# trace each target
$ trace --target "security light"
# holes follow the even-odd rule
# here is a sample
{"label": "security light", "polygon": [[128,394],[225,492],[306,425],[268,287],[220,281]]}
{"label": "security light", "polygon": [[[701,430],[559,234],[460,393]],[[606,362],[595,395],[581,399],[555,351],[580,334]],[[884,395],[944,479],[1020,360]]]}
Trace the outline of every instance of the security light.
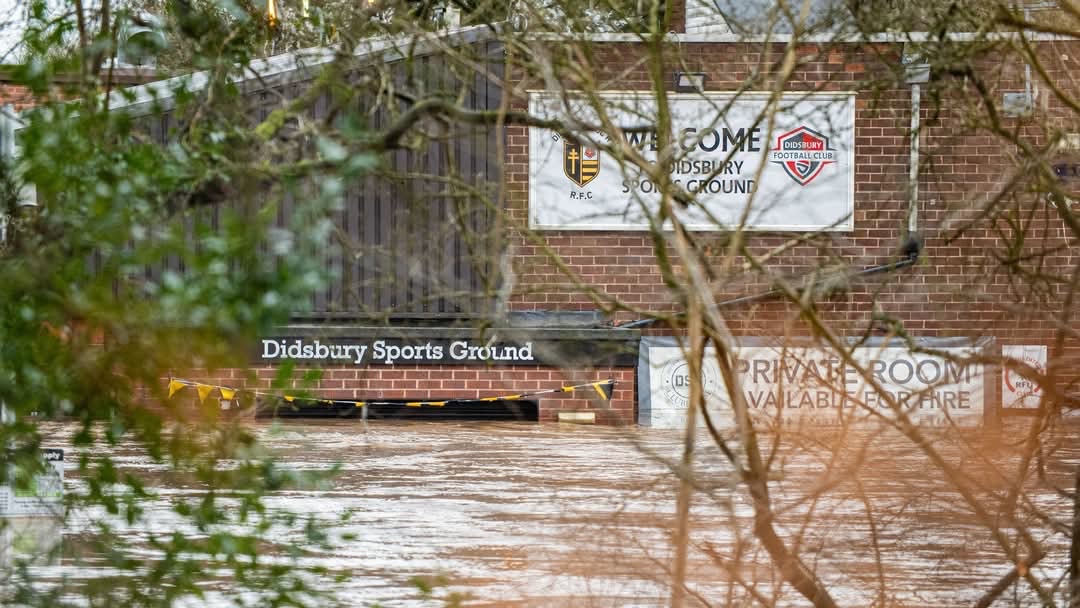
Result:
{"label": "security light", "polygon": [[930,66],[921,51],[910,44],[905,44],[903,48],[901,61],[904,68],[904,73],[906,84],[919,84],[928,82],[930,74]]}
{"label": "security light", "polygon": [[675,89],[680,92],[700,92],[704,90],[706,74],[702,72],[680,72],[675,72]]}

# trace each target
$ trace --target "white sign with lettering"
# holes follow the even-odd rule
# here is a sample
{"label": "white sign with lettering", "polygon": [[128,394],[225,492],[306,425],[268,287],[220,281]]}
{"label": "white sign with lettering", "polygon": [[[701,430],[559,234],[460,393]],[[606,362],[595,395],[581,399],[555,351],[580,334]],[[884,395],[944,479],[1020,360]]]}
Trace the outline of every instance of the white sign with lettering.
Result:
{"label": "white sign with lettering", "polygon": [[[744,222],[748,229],[804,231],[853,229],[854,189],[854,94],[845,93],[784,93],[775,103],[767,93],[731,93],[669,94],[673,138],[679,151],[660,170],[697,200],[698,206],[678,211],[693,229],[714,230]],[[536,127],[530,129],[529,152],[530,225],[537,229],[648,230],[650,217],[658,209],[657,179],[618,156],[608,145],[627,143],[649,164],[658,161],[658,144],[656,100],[644,93],[608,92],[593,96],[595,104],[536,91],[530,96],[530,111],[537,116],[570,124],[615,124],[621,131],[621,142],[613,142],[605,133],[560,133]],[[600,120],[597,105],[603,108],[606,120]]]}
{"label": "white sign with lettering", "polygon": [[[63,497],[64,463],[64,451],[60,449],[47,448],[42,450],[42,458],[45,463],[45,471],[33,477],[28,487],[22,488],[15,486],[13,481],[6,484],[0,484],[0,517],[62,516],[64,512]],[[9,472],[9,479],[13,479],[15,472],[13,467]]]}
{"label": "white sign with lettering", "polygon": [[277,360],[310,361],[335,364],[374,365],[461,363],[466,364],[480,363],[527,364],[535,362],[532,342],[525,342],[519,345],[465,340],[430,340],[412,343],[405,343],[398,340],[379,340],[344,343],[303,338],[272,338],[260,340],[260,358],[268,363]]}
{"label": "white sign with lettering", "polygon": [[[958,361],[979,351],[975,346],[939,348],[947,357],[915,353],[901,347],[859,347],[852,353],[855,360],[882,389],[877,391],[855,367],[846,365],[834,354],[818,348],[783,348],[760,346],[742,346],[735,349],[735,368],[746,403],[753,415],[785,423],[827,424],[896,416],[889,403],[898,403],[913,422],[925,425],[947,425],[976,426],[982,423],[984,410],[983,369],[981,365],[965,363]],[[689,373],[681,349],[675,346],[647,346],[641,372],[647,373],[647,405],[640,408],[639,422],[653,427],[680,428],[685,425],[689,393]],[[707,408],[720,427],[730,428],[733,424],[730,402],[713,350],[708,349],[703,372]]]}

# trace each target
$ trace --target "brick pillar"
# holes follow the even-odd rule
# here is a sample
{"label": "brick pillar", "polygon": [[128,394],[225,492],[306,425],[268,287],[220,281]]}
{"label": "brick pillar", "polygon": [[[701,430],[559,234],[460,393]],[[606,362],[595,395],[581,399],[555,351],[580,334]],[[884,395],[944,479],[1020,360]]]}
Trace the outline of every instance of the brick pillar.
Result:
{"label": "brick pillar", "polygon": [[667,9],[670,15],[669,22],[669,30],[672,31],[682,33],[686,31],[686,22],[685,18],[686,12],[686,0],[668,0],[667,5]]}

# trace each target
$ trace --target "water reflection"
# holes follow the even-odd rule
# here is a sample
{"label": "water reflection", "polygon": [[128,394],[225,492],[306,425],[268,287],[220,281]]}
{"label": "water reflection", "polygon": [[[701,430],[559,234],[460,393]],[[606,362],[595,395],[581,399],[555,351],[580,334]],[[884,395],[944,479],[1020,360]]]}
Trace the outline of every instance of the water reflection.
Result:
{"label": "water reflection", "polygon": [[57,560],[62,538],[63,520],[56,517],[18,517],[14,518],[0,518],[0,569],[9,570],[18,562],[33,566],[45,566],[55,564]]}
{"label": "water reflection", "polygon": [[[271,507],[322,517],[337,546],[308,554],[304,562],[343,576],[336,587],[349,605],[423,606],[412,580],[418,577],[445,576],[448,591],[466,593],[491,605],[554,606],[665,606],[675,491],[670,466],[681,450],[678,432],[508,423],[372,422],[366,435],[358,421],[316,421],[258,425],[263,438],[292,468],[315,469],[341,464],[341,473],[330,487],[280,493],[269,500]],[[788,436],[776,446],[772,482],[779,528],[811,562],[844,605],[938,606],[971,604],[1012,565],[952,486],[936,473],[924,454],[904,440],[887,434],[830,432]],[[781,606],[806,604],[789,589],[778,586],[766,554],[751,540],[752,512],[744,492],[734,487],[732,469],[713,445],[701,443],[693,521],[690,586],[694,594],[713,605],[733,605],[755,592]],[[1046,452],[1046,479],[1026,488],[1027,517],[1050,554],[1036,569],[1038,577],[1051,582],[1067,567],[1067,541],[1048,521],[1069,521],[1071,502],[1054,488],[1068,486],[1077,463],[1078,427],[1069,427]],[[971,490],[990,499],[1005,486],[995,471],[1011,471],[1020,448],[1010,443],[1022,428],[988,443],[974,436],[936,438],[951,464],[980,474],[983,486]],[[182,527],[171,507],[178,498],[199,496],[197,488],[169,484],[171,478],[137,449],[118,450],[119,466],[149,479],[158,495],[147,507],[149,522],[122,528],[123,538],[138,547],[151,532]],[[90,534],[93,513],[77,512],[66,526],[70,534]],[[224,583],[208,590],[206,603],[224,605],[233,590]],[[1001,605],[1028,605],[1037,599],[1021,585]],[[89,562],[80,560],[75,577],[95,576]],[[68,483],[69,492],[80,488],[77,478]]]}

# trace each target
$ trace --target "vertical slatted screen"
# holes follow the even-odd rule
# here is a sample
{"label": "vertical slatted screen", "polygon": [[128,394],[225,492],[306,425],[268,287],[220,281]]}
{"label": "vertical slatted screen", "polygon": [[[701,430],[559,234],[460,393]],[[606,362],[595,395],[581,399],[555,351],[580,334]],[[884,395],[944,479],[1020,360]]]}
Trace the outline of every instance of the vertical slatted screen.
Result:
{"label": "vertical slatted screen", "polygon": [[[331,242],[320,254],[333,279],[310,296],[310,309],[296,311],[297,318],[354,319],[426,319],[479,317],[489,312],[496,289],[500,242],[493,208],[501,186],[501,159],[496,157],[501,132],[493,126],[457,125],[432,119],[422,121],[408,136],[409,147],[383,153],[376,171],[346,184],[343,206],[333,219],[346,238],[345,243]],[[497,110],[501,102],[502,46],[495,42],[482,42],[458,51],[471,53],[478,70],[438,54],[410,58],[379,67],[394,90],[427,96],[438,95],[473,110]],[[386,107],[388,90],[367,90],[354,97],[355,111],[364,116],[375,132],[393,123],[410,105],[398,100],[392,110]],[[260,122],[274,109],[301,95],[312,83],[307,80],[249,94],[251,117]],[[180,125],[171,111],[144,118],[143,127],[156,142],[167,143]],[[222,212],[220,204],[189,212],[191,217],[216,225]],[[308,117],[317,120],[327,117],[332,102],[328,93],[314,103]],[[146,269],[146,279],[158,279],[164,267],[182,273],[178,260],[167,260],[159,267]],[[299,201],[286,194],[277,222],[281,227]]]}

